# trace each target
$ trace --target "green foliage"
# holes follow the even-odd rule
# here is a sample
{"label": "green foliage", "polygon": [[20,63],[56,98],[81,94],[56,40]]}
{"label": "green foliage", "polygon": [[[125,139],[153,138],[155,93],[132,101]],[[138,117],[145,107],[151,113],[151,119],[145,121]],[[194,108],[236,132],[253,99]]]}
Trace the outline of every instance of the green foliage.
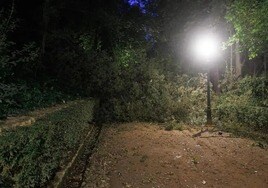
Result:
{"label": "green foliage", "polygon": [[156,59],[150,61],[145,55],[145,51],[140,48],[133,49],[133,48],[120,49],[122,50],[117,50],[116,55],[116,63],[111,70],[113,78],[110,89],[105,92],[112,97],[108,104],[113,107],[107,116],[112,116],[107,119],[113,119],[119,121],[145,120],[158,121],[162,121],[174,112],[176,104],[170,95],[168,96],[169,92],[173,89],[166,79],[165,81],[165,76],[161,73],[153,66],[159,63]]}
{"label": "green foliage", "polygon": [[34,84],[28,85],[25,83],[21,83],[19,84],[0,84],[0,118],[4,118],[8,115],[13,115],[26,112],[38,108],[45,107],[73,99],[75,98],[70,95],[65,94],[58,89],[52,87],[44,86],[42,87],[38,84]]}
{"label": "green foliage", "polygon": [[148,58],[145,51],[142,46],[129,46],[125,47],[118,47],[114,53],[114,63],[109,58],[105,58],[99,61],[99,68],[93,72],[97,74],[90,80],[90,84],[95,82],[95,89],[99,90],[97,93],[101,100],[101,113],[103,121],[132,121],[136,120],[143,121],[147,121],[166,122],[170,121],[185,122],[193,124],[201,124],[204,122],[205,108],[205,91],[204,78],[201,76],[190,79],[190,77],[185,75],[181,76],[176,76],[176,70],[179,72],[178,68],[171,59],[165,58]]}
{"label": "green foliage", "polygon": [[[189,112],[189,114],[187,118],[187,123],[194,125],[198,125],[205,124],[206,120],[207,95],[206,80],[206,75],[200,74],[199,75],[195,77],[191,77],[187,75],[183,75],[178,77],[178,94],[181,98],[182,102],[187,105],[187,109]],[[213,94],[212,90],[211,93]]]}
{"label": "green foliage", "polygon": [[12,106],[16,103],[14,99],[14,96],[19,93],[20,88],[17,85],[13,84],[5,84],[1,83],[0,86],[0,118],[4,118],[8,113]]}
{"label": "green foliage", "polygon": [[183,130],[183,125],[180,123],[175,122],[177,121],[172,121],[165,124],[168,124],[166,125],[165,126],[165,130],[168,131],[176,130],[181,131]]}
{"label": "green foliage", "polygon": [[31,43],[24,44],[21,49],[22,50],[17,50],[13,53],[14,59],[14,76],[16,76],[18,78],[27,78],[27,76],[30,77],[36,74],[39,58],[39,48],[38,48],[36,43],[35,42],[31,42]]}
{"label": "green foliage", "polygon": [[268,16],[267,18],[268,12],[268,0],[236,0],[230,4],[227,14],[226,19],[233,24],[235,30],[235,34],[229,39],[229,44],[233,44],[235,42],[239,41],[239,42],[243,49],[249,51],[249,57],[252,58],[256,57],[256,56],[266,52],[268,45]]}
{"label": "green foliage", "polygon": [[[82,47],[85,52],[86,53],[88,54],[86,55],[92,55],[92,53],[94,53],[95,48],[94,44],[95,36],[94,38],[94,33],[90,33],[86,34],[82,34],[79,38],[80,42],[80,47]],[[101,46],[100,40],[97,45],[96,50],[98,50],[102,47]]]}
{"label": "green foliage", "polygon": [[114,51],[115,62],[117,63],[120,68],[122,68],[130,66],[130,64],[138,64],[138,60],[143,60],[147,57],[145,57],[145,53],[144,49],[137,49],[133,48],[131,45],[127,47],[121,47],[117,46]]}
{"label": "green foliage", "polygon": [[[72,155],[77,149],[79,145],[83,140],[88,131],[91,127],[87,122],[92,119],[94,102],[92,101],[83,101],[65,109],[54,113],[38,121],[30,127],[19,127],[14,130],[9,130],[1,133],[0,146],[0,177],[7,182],[13,182],[8,186],[23,187],[45,187],[49,181],[53,178],[56,172],[65,164],[70,161]],[[0,185],[4,187],[9,185]]]}
{"label": "green foliage", "polygon": [[221,122],[225,123],[238,124],[246,127],[252,130],[263,131],[267,131],[268,119],[268,98],[267,100],[268,92],[268,82],[267,78],[263,77],[249,77],[249,76],[242,79],[236,83],[231,86],[233,87],[228,89],[220,98],[217,105],[217,114]]}
{"label": "green foliage", "polygon": [[8,40],[7,37],[7,32],[13,31],[14,27],[10,27],[6,25],[7,21],[3,16],[1,11],[0,14],[0,83],[1,83],[5,80],[12,75],[12,67],[14,67],[15,63],[13,59],[12,58],[11,48],[14,44],[14,43]]}
{"label": "green foliage", "polygon": [[9,40],[8,35],[13,32],[14,32],[16,23],[11,20],[9,23],[5,18],[3,10],[0,14],[0,119],[12,114],[15,114],[34,109],[35,108],[48,106],[56,103],[61,102],[70,98],[68,95],[62,93],[59,89],[55,89],[51,84],[47,84],[47,81],[43,84],[39,81],[31,81],[36,78],[37,65],[39,64],[39,49],[34,41],[23,45],[19,49],[17,44]]}

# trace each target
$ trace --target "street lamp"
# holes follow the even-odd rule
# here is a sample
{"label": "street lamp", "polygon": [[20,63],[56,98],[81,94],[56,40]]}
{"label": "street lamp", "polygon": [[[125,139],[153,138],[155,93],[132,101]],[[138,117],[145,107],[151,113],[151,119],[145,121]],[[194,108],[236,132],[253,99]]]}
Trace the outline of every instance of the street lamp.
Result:
{"label": "street lamp", "polygon": [[220,43],[216,36],[213,35],[213,33],[206,33],[195,38],[194,47],[194,52],[196,55],[199,61],[204,64],[207,70],[207,125],[212,125],[211,105],[211,101],[210,84],[210,70],[209,72],[212,63],[216,60],[219,55],[220,47]]}

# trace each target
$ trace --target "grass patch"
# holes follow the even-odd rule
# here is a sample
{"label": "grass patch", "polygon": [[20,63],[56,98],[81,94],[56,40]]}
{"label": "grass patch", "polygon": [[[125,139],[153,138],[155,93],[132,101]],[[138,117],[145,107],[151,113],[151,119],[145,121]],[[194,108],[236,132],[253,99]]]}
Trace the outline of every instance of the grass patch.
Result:
{"label": "grass patch", "polygon": [[232,133],[235,136],[247,138],[249,138],[255,141],[261,145],[263,145],[267,146],[268,144],[268,134],[258,131],[253,130],[250,128],[243,126],[245,125],[234,124],[228,125],[226,124],[222,126],[222,127],[224,131]]}
{"label": "grass patch", "polygon": [[199,160],[197,156],[193,156],[192,159],[193,164],[197,165],[199,162],[198,163]]}
{"label": "grass patch", "polygon": [[141,163],[145,162],[148,158],[148,156],[147,155],[143,155],[140,160]]}
{"label": "grass patch", "polygon": [[178,130],[179,131],[183,131],[183,129],[184,129],[182,124],[174,122],[171,122],[166,124],[164,129],[167,131]]}
{"label": "grass patch", "polygon": [[46,187],[49,181],[51,181],[57,172],[66,164],[71,160],[73,154],[77,149],[91,127],[87,122],[92,119],[94,102],[92,101],[82,101],[67,108],[49,115],[39,120],[33,125],[29,127],[19,127],[13,130],[4,131],[0,138],[0,187]]}

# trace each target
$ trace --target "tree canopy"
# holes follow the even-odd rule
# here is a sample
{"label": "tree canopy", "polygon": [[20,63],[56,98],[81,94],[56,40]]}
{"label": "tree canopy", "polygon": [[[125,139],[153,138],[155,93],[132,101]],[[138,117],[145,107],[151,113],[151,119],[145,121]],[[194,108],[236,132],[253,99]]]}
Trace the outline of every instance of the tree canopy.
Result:
{"label": "tree canopy", "polygon": [[229,40],[230,43],[239,42],[243,50],[247,50],[249,53],[249,57],[252,58],[262,54],[267,53],[268,43],[268,0],[235,0],[234,2],[230,2],[226,17],[229,22],[234,25],[235,33]]}

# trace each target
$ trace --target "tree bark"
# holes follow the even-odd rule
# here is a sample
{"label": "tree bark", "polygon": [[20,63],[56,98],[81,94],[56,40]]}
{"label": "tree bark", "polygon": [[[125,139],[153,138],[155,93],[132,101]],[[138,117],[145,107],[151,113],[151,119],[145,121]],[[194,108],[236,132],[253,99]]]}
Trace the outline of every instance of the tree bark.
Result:
{"label": "tree bark", "polygon": [[15,0],[13,0],[12,3],[12,4],[9,16],[6,23],[6,30],[8,30],[10,22],[12,18],[14,12]]}
{"label": "tree bark", "polygon": [[[223,17],[225,14],[226,1],[224,0],[220,1],[216,0],[212,0],[211,3],[211,13],[209,19],[210,26],[213,28],[214,32],[218,33],[219,35],[223,35],[223,33],[228,33],[228,29],[226,21]],[[210,81],[211,81],[213,86],[212,88],[218,96],[220,94],[219,81],[220,79],[219,66],[223,61],[223,59],[220,59],[213,67],[210,72]]]}
{"label": "tree bark", "polygon": [[264,67],[264,74],[267,79],[267,53],[264,53],[264,63],[263,61]]}
{"label": "tree bark", "polygon": [[46,43],[47,31],[49,18],[48,15],[48,8],[49,0],[45,0],[44,2],[43,13],[43,24],[42,35],[42,39],[41,52],[42,58],[44,58],[45,52]]}
{"label": "tree bark", "polygon": [[217,67],[212,68],[209,72],[210,76],[210,81],[212,84],[212,88],[214,92],[218,95],[221,93],[221,90],[219,86],[220,75],[219,74],[219,68]]}
{"label": "tree bark", "polygon": [[236,50],[235,59],[235,63],[236,67],[235,68],[235,72],[236,78],[240,77],[242,74],[242,67],[241,56],[240,49],[239,51],[240,47],[239,43],[238,41],[235,45]]}
{"label": "tree bark", "polygon": [[47,31],[48,27],[49,19],[48,6],[49,8],[49,0],[44,0],[43,5],[42,22],[42,35],[41,44],[40,59],[39,63],[36,69],[36,73],[34,74],[38,75],[37,74],[38,69],[40,69],[44,63],[45,59],[46,47]]}
{"label": "tree bark", "polygon": [[233,45],[231,45],[230,48],[230,70],[231,78],[233,78]]}

